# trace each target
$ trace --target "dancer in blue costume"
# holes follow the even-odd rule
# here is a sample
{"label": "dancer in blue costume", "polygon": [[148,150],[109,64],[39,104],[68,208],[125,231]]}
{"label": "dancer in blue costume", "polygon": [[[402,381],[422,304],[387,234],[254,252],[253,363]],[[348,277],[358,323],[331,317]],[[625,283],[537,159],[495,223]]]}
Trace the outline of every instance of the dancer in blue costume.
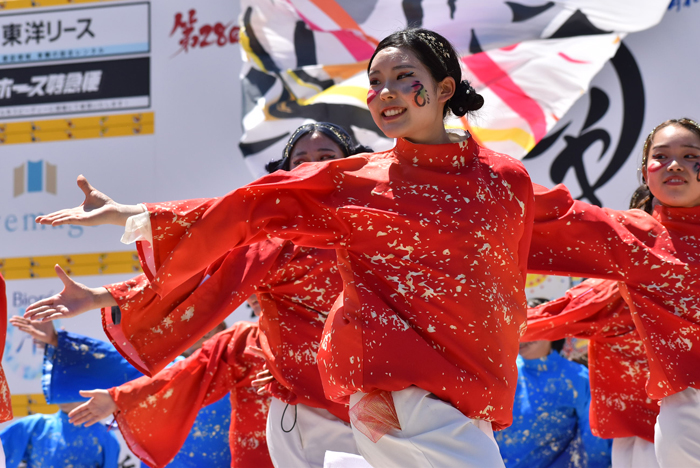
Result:
{"label": "dancer in blue costume", "polygon": [[[494,434],[507,468],[562,468],[573,467],[606,468],[611,464],[611,442],[592,435],[589,423],[590,392],[588,370],[585,366],[565,359],[559,353],[562,343],[543,341],[521,343],[517,360],[518,380],[514,406],[513,425]],[[534,306],[531,299],[527,305]]]}
{"label": "dancer in blue costume", "polygon": [[[84,336],[60,330],[56,331],[50,321],[46,323],[31,322],[19,316],[10,317],[10,322],[21,330],[28,333],[38,340],[47,343],[44,360],[42,383],[47,403],[58,404],[77,402],[81,404],[88,399],[80,395],[79,391],[97,388],[110,388],[138,378],[143,375],[124,359],[110,343]],[[231,456],[228,438],[231,411],[230,400],[227,396],[217,402],[201,409],[189,435],[178,454],[168,467],[175,468],[197,468],[207,466],[231,466]],[[220,331],[218,326],[214,331]]]}

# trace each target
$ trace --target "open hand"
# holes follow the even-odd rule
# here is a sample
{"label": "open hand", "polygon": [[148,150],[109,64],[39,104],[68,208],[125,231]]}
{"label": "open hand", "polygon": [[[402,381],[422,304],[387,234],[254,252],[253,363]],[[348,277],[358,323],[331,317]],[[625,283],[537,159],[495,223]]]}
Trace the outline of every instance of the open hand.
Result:
{"label": "open hand", "polygon": [[42,321],[69,318],[83,313],[91,309],[115,305],[117,304],[105,288],[89,288],[82,284],[76,282],[69,277],[60,266],[56,265],[55,270],[59,279],[64,283],[64,288],[60,293],[32,304],[25,311],[24,318],[33,321]]}
{"label": "open hand", "polygon": [[12,316],[9,320],[11,324],[20,330],[30,335],[34,340],[56,346],[58,345],[57,333],[52,322],[33,322],[21,316]]}
{"label": "open hand", "polygon": [[77,426],[83,425],[88,427],[104,419],[118,410],[118,407],[107,390],[99,389],[90,391],[79,391],[80,395],[91,399],[74,409],[68,414],[69,418],[69,422]]}
{"label": "open hand", "polygon": [[78,187],[83,191],[85,198],[82,204],[73,208],[63,209],[43,216],[39,216],[34,220],[38,223],[55,226],[67,224],[90,226],[109,224],[124,226],[129,216],[142,212],[142,208],[135,205],[120,205],[103,193],[92,187],[84,176],[80,175],[77,179]]}

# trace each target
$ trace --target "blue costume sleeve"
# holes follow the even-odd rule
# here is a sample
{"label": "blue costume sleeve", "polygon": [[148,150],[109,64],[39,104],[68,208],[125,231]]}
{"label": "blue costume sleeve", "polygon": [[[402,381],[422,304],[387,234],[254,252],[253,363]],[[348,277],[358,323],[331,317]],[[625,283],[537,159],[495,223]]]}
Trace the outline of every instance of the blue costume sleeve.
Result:
{"label": "blue costume sleeve", "polygon": [[231,410],[230,395],[226,395],[224,398],[201,409],[183,446],[168,468],[195,468],[207,466],[226,467],[231,466],[231,451],[228,438],[231,416]]}
{"label": "blue costume sleeve", "polygon": [[612,441],[600,438],[592,434],[589,421],[591,397],[588,370],[582,366],[575,384],[577,388],[576,411],[578,419],[578,426],[584,453],[587,455],[588,468],[608,468],[611,464],[611,455]]}
{"label": "blue costume sleeve", "polygon": [[33,415],[18,420],[7,427],[0,433],[0,439],[2,443],[6,458],[5,462],[7,468],[17,468],[23,460],[27,460],[27,449],[33,432],[40,426],[43,421],[40,415]]}
{"label": "blue costume sleeve", "polygon": [[58,331],[58,346],[47,345],[45,351],[42,384],[47,403],[55,404],[85,401],[79,394],[79,390],[115,387],[143,375],[127,362],[110,343],[105,342],[92,338],[63,331]]}
{"label": "blue costume sleeve", "polygon": [[104,460],[102,468],[118,468],[118,461],[120,450],[119,442],[113,432],[106,431],[102,439],[102,445],[104,456]]}

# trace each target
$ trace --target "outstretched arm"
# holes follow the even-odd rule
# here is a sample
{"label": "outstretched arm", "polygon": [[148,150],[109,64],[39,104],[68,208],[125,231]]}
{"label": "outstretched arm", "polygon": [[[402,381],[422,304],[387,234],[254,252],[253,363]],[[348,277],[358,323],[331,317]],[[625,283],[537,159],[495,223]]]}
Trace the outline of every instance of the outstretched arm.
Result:
{"label": "outstretched arm", "polygon": [[127,205],[119,204],[103,193],[92,187],[84,176],[80,175],[77,179],[78,186],[84,194],[85,198],[82,204],[76,207],[57,211],[46,215],[37,217],[35,221],[40,224],[45,224],[55,226],[66,224],[89,226],[112,224],[124,226],[128,218],[144,211],[142,206],[136,205]]}
{"label": "outstretched arm", "polygon": [[528,264],[528,272],[589,277],[629,282],[635,278],[648,277],[649,268],[655,268],[672,258],[659,244],[657,237],[665,235],[665,228],[652,217],[639,210],[619,211],[599,207],[575,200],[567,188],[561,184],[550,190],[535,184],[535,217]]}
{"label": "outstretched arm", "polygon": [[34,340],[55,346],[58,344],[58,337],[54,326],[52,322],[33,322],[21,316],[12,316],[9,320],[11,324],[20,330],[30,335]]}
{"label": "outstretched arm", "polygon": [[56,265],[55,270],[59,279],[64,283],[64,288],[60,293],[32,304],[25,311],[24,318],[29,320],[36,321],[52,320],[72,317],[91,310],[116,305],[116,301],[104,287],[90,288],[71,279],[60,266]]}

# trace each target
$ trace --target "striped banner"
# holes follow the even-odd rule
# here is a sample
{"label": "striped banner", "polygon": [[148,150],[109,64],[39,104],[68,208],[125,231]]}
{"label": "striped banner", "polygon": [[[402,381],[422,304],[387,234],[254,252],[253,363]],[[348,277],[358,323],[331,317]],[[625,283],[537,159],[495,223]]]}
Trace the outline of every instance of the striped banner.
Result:
{"label": "striped banner", "polygon": [[121,251],[117,252],[75,254],[28,257],[6,258],[0,259],[0,271],[6,280],[12,280],[55,277],[54,265],[58,264],[71,276],[86,276],[112,274],[138,274],[142,272],[137,253],[128,251]]}
{"label": "striped banner", "polygon": [[154,112],[147,112],[85,117],[0,123],[0,145],[34,143],[116,137],[146,135],[154,134]]}

